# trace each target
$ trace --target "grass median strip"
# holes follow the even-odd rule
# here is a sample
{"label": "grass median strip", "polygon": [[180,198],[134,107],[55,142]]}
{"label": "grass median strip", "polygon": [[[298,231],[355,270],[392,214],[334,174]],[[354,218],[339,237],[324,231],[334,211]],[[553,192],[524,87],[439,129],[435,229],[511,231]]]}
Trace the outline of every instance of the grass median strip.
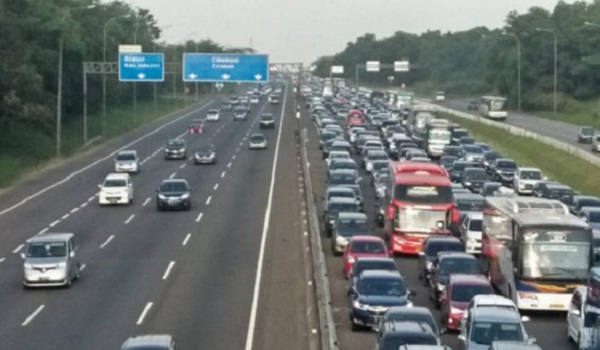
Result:
{"label": "grass median strip", "polygon": [[584,194],[600,196],[600,176],[595,175],[600,172],[599,168],[566,152],[525,137],[513,135],[503,130],[490,126],[461,118],[446,115],[442,116],[451,121],[458,123],[463,127],[469,130],[470,135],[474,137],[477,141],[486,143],[505,157],[514,159],[521,166],[540,168],[549,179],[563,183]]}

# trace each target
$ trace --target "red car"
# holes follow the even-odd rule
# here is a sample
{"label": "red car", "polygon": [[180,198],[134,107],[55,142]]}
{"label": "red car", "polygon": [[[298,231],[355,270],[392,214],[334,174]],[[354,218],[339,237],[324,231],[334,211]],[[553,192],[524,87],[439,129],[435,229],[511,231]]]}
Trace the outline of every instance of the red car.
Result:
{"label": "red car", "polygon": [[188,129],[190,134],[202,134],[204,130],[204,122],[203,120],[199,120],[193,119],[189,125]]}
{"label": "red car", "polygon": [[389,258],[389,252],[383,239],[375,236],[358,235],[352,237],[344,250],[343,257],[344,271],[344,276],[348,278],[352,269],[353,264],[357,261],[358,258],[365,257],[378,257]]}
{"label": "red car", "polygon": [[485,276],[478,275],[451,274],[441,297],[441,310],[442,314],[441,319],[443,325],[445,323],[447,330],[460,331],[460,324],[464,311],[474,296],[478,295],[495,294],[492,286]]}

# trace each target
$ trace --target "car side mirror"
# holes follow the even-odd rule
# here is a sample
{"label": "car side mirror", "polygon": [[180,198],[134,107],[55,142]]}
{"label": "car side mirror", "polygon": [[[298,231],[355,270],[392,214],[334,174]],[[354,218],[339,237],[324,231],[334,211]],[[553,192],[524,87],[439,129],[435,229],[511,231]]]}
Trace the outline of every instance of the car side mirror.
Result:
{"label": "car side mirror", "polygon": [[25,253],[21,253],[20,255],[22,259],[25,259],[26,257]]}
{"label": "car side mirror", "polygon": [[571,312],[572,314],[577,316],[581,316],[581,313],[579,309],[572,309]]}
{"label": "car side mirror", "polygon": [[466,338],[465,335],[461,334],[459,336],[458,334],[458,339],[464,342],[466,342]]}
{"label": "car side mirror", "polygon": [[418,254],[419,257],[425,257],[425,252],[421,251],[419,251]]}
{"label": "car side mirror", "polygon": [[527,316],[522,316],[521,319],[522,322],[529,322],[531,319]]}
{"label": "car side mirror", "polygon": [[75,252],[73,251],[71,251],[69,255],[70,258],[74,258],[75,256]]}
{"label": "car side mirror", "polygon": [[533,337],[532,337],[527,340],[527,344],[535,344],[537,343],[537,339]]}
{"label": "car side mirror", "polygon": [[98,184],[98,188],[102,188],[102,185],[100,184]]}
{"label": "car side mirror", "polygon": [[543,179],[543,181],[547,181],[548,179],[549,178],[545,176],[541,179]]}

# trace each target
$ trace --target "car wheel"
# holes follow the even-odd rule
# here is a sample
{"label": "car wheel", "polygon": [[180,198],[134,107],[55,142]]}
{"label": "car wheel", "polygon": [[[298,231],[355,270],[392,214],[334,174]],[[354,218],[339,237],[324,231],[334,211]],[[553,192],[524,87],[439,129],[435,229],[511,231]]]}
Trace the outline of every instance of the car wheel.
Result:
{"label": "car wheel", "polygon": [[76,281],[78,281],[80,278],[80,273],[81,267],[79,263],[77,263],[74,279]]}
{"label": "car wheel", "polygon": [[65,288],[68,289],[71,287],[72,283],[72,276],[68,275],[66,279]]}
{"label": "car wheel", "polygon": [[351,320],[351,329],[353,332],[357,332],[362,330],[362,327],[354,322],[355,321]]}

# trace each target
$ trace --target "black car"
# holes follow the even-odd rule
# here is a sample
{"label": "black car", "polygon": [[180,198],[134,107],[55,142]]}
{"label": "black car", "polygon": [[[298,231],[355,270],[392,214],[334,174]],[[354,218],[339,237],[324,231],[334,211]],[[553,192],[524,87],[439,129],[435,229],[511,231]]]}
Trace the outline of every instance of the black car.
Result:
{"label": "black car", "polygon": [[468,193],[455,193],[453,199],[456,207],[462,215],[467,212],[483,212],[484,202],[485,204],[485,199],[482,195],[473,193],[466,192]]}
{"label": "black car", "polygon": [[559,200],[570,207],[573,203],[573,197],[575,194],[571,187],[567,185],[556,182],[544,181],[540,181],[533,186],[532,195],[538,197],[543,198]]}
{"label": "black car", "polygon": [[185,179],[167,179],[162,182],[159,188],[157,188],[157,208],[159,211],[171,209],[178,210],[176,209],[190,210],[192,205],[191,198],[191,189]]}
{"label": "black car", "polygon": [[461,182],[464,188],[470,189],[473,193],[479,193],[480,190],[485,182],[488,181],[488,177],[486,171],[483,169],[475,167],[467,167],[464,171]]}
{"label": "black car", "polygon": [[324,220],[326,231],[327,237],[331,236],[334,226],[339,214],[342,212],[358,213],[360,209],[358,202],[353,198],[337,197],[333,197],[328,200],[326,208],[324,208],[323,220]]}
{"label": "black car", "polygon": [[376,350],[381,350],[402,349],[404,345],[428,345],[435,346],[439,344],[439,338],[434,332],[428,324],[417,322],[392,321],[382,324],[382,331],[377,339]]}
{"label": "black car", "polygon": [[462,242],[457,237],[438,235],[440,236],[429,236],[423,243],[421,252],[419,252],[417,269],[418,267],[418,278],[423,281],[424,285],[428,287],[428,278],[431,270],[432,270],[434,261],[437,257],[439,252],[447,251],[460,252],[464,252],[465,250]]}
{"label": "black car", "polygon": [[335,138],[338,137],[337,134],[329,131],[323,131],[319,136],[319,149],[322,150],[324,146],[324,145],[327,141]]}
{"label": "black car", "polygon": [[458,158],[454,156],[444,155],[445,156],[440,157],[440,164],[445,170],[449,171],[451,170],[454,163],[454,162],[458,160]]}
{"label": "black car", "polygon": [[483,154],[482,163],[483,166],[487,173],[491,175],[493,173],[492,166],[496,160],[497,159],[502,157],[499,153],[492,151],[488,151]]}
{"label": "black car", "polygon": [[471,163],[467,161],[466,161],[458,160],[460,161],[455,161],[450,171],[451,179],[452,182],[461,182],[464,171],[467,167],[471,167]]}
{"label": "black car", "polygon": [[452,131],[452,143],[455,145],[460,145],[460,139],[463,137],[469,137],[468,130],[467,130],[463,128],[457,128]]}
{"label": "black car", "polygon": [[[427,324],[439,338],[440,331],[431,311],[428,308],[420,306],[413,306],[412,308],[393,306],[386,311],[382,318],[382,323],[398,321],[405,322],[414,322]],[[383,330],[381,328],[380,335]]]}
{"label": "black car", "polygon": [[506,185],[512,185],[514,178],[515,173],[517,169],[517,164],[514,160],[505,158],[497,158],[492,167],[492,176],[494,181],[500,182]]}
{"label": "black car", "polygon": [[368,220],[366,214],[353,212],[340,212],[333,226],[331,234],[331,247],[334,255],[338,255],[342,254],[352,236],[359,235],[370,235],[370,229],[368,225]]}
{"label": "black car", "polygon": [[573,202],[569,209],[572,214],[576,216],[581,216],[580,210],[584,207],[600,207],[600,198],[595,196],[579,195],[575,195],[573,198]]}
{"label": "black car", "polygon": [[181,139],[173,139],[168,141],[164,148],[164,157],[166,160],[171,159],[187,159],[187,149],[185,141]]}
{"label": "black car", "polygon": [[459,140],[459,145],[471,145],[475,144],[475,139],[471,137],[467,136],[461,136]]}
{"label": "black car", "polygon": [[200,145],[194,155],[194,164],[216,164],[216,150],[214,144],[204,144]]}
{"label": "black car", "polygon": [[275,128],[275,124],[274,115],[271,113],[262,113],[260,116],[259,126],[261,129],[266,128]]}
{"label": "black car", "polygon": [[369,257],[361,257],[353,264],[348,277],[349,283],[348,291],[350,292],[356,289],[356,283],[360,274],[364,271],[371,270],[398,271],[398,268],[393,258]]}
{"label": "black car", "polygon": [[233,106],[234,105],[230,102],[223,102],[221,105],[221,110],[224,111],[228,111],[232,110]]}
{"label": "black car", "polygon": [[462,158],[464,154],[464,151],[462,147],[458,146],[454,146],[448,145],[443,148],[443,154],[446,156],[453,156],[457,158]]}
{"label": "black car", "polygon": [[589,126],[584,126],[579,130],[578,137],[578,143],[592,143],[592,139],[593,137],[596,133],[594,128]]}
{"label": "black car", "polygon": [[429,299],[434,302],[436,309],[439,309],[441,305],[440,298],[446,286],[450,274],[484,275],[484,272],[478,260],[471,254],[460,252],[440,252],[434,262],[429,277]]}
{"label": "black car", "polygon": [[338,170],[330,170],[328,174],[327,185],[329,186],[352,185],[358,184],[360,181],[360,179],[355,171],[351,170],[343,169]]}

